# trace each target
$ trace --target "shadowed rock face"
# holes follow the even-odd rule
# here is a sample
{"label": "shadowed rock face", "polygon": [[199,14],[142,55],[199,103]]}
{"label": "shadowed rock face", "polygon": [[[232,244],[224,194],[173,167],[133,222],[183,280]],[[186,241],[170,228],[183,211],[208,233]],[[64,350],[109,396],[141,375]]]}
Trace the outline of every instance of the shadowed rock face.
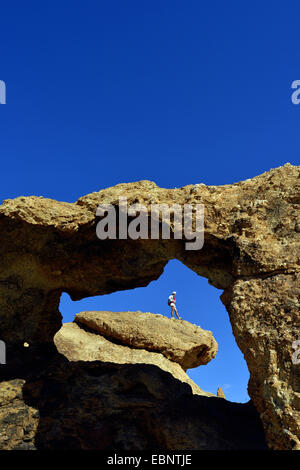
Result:
{"label": "shadowed rock face", "polygon": [[99,362],[70,362],[55,353],[47,363],[36,363],[36,368],[21,379],[5,380],[0,383],[0,392],[4,404],[0,408],[0,449],[42,449],[155,450],[217,450],[266,449],[262,427],[257,413],[251,402],[244,404],[232,403],[216,397],[209,397],[193,394],[190,386],[175,378],[169,373],[154,365],[146,364],[118,364]]}
{"label": "shadowed rock face", "polygon": [[[82,197],[74,205],[33,196],[4,201],[0,209],[0,257],[0,338],[7,343],[7,365],[5,374],[15,379],[22,377],[20,371],[31,363],[25,363],[23,343],[28,342],[32,361],[42,360],[53,342],[53,337],[62,324],[58,308],[61,292],[66,291],[74,301],[87,296],[106,294],[119,290],[144,286],[160,276],[166,263],[175,257],[200,275],[207,277],[214,286],[224,291],[221,298],[227,309],[237,343],[244,355],[250,372],[249,393],[261,417],[268,444],[273,449],[300,449],[299,365],[292,362],[292,343],[299,338],[300,250],[300,168],[288,164],[251,179],[230,185],[218,186],[191,185],[178,189],[163,189],[148,181],[119,185]],[[205,204],[205,240],[203,250],[187,252],[184,240],[99,240],[96,236],[96,208],[101,203],[111,203],[118,207],[118,196],[127,196],[129,206],[139,201],[149,210],[152,203]]]}

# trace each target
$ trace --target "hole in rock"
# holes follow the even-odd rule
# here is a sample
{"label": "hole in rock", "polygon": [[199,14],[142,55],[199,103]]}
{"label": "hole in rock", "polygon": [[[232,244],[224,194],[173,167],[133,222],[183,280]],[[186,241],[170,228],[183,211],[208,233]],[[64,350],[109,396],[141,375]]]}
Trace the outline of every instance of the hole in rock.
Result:
{"label": "hole in rock", "polygon": [[166,266],[163,273],[158,280],[152,282],[146,287],[141,287],[125,291],[120,291],[107,295],[86,298],[79,301],[72,301],[67,293],[63,293],[60,302],[60,311],[63,317],[63,323],[72,322],[77,312],[90,310],[99,311],[103,310],[112,311],[137,311],[157,313],[170,317],[170,309],[167,304],[167,298],[174,289],[177,293],[176,300],[178,312],[182,319],[195,324],[206,330],[211,330],[219,346],[216,357],[207,364],[187,371],[188,376],[205,391],[216,394],[219,386],[224,392],[227,400],[244,403],[249,401],[247,386],[249,378],[249,372],[243,356],[236,343],[232,330],[228,314],[219,297],[223,291],[217,289],[209,284],[207,279],[199,276],[180,262],[172,259]]}

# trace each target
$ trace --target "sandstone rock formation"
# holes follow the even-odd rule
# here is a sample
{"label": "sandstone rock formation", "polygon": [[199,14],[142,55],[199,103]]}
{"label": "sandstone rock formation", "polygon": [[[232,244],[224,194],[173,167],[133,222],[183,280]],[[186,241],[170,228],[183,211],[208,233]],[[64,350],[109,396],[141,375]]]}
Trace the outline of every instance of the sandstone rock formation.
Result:
{"label": "sandstone rock formation", "polygon": [[[149,181],[118,185],[80,198],[76,203],[65,203],[34,196],[3,201],[0,211],[1,255],[0,278],[0,338],[6,342],[8,363],[2,377],[6,380],[29,379],[26,367],[43,360],[52,350],[54,336],[61,326],[61,316],[58,309],[61,292],[66,291],[74,301],[88,296],[105,294],[119,290],[145,286],[151,281],[158,278],[169,260],[176,258],[200,275],[207,277],[212,285],[224,291],[221,298],[228,311],[236,341],[244,356],[250,372],[249,394],[260,415],[269,447],[275,449],[300,449],[300,383],[299,364],[292,362],[293,342],[299,338],[300,250],[300,168],[287,164],[246,181],[220,186],[190,185],[177,189],[164,189]],[[118,209],[119,195],[127,197],[128,204],[143,203],[149,211],[152,203],[203,204],[205,208],[205,240],[203,248],[198,251],[185,250],[185,240],[175,239],[99,240],[96,236],[96,209],[100,203],[111,203]],[[30,345],[25,352],[24,341]]]}
{"label": "sandstone rock formation", "polygon": [[65,356],[70,361],[94,361],[111,362],[119,364],[153,364],[170,373],[177,379],[190,385],[194,393],[206,396],[213,396],[213,393],[205,392],[191,380],[185,372],[185,369],[205,364],[214,357],[217,351],[217,344],[210,332],[188,322],[181,320],[176,321],[157,314],[137,312],[82,312],[76,315],[74,323],[65,323],[54,337],[54,342],[59,352]]}
{"label": "sandstone rock formation", "polygon": [[225,395],[221,387],[219,387],[217,391],[217,396],[220,398],[225,398]]}

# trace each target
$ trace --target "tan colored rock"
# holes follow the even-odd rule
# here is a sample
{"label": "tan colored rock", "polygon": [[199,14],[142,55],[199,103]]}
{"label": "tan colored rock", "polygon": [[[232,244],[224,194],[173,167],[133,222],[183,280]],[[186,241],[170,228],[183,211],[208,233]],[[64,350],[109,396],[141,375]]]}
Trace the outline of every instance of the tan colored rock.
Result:
{"label": "tan colored rock", "polygon": [[[41,355],[47,345],[51,345],[54,336],[61,326],[61,316],[58,309],[61,292],[68,292],[73,300],[146,285],[160,276],[169,259],[177,259],[200,275],[208,278],[211,284],[224,291],[222,299],[229,313],[234,335],[248,365],[250,373],[249,394],[260,413],[269,447],[275,449],[300,449],[299,395],[300,385],[299,364],[292,362],[292,343],[299,338],[300,214],[300,167],[287,164],[248,180],[221,186],[190,185],[177,189],[164,189],[149,181],[123,184],[84,196],[73,204],[32,196],[3,201],[0,211],[0,313],[0,338],[6,342],[11,367],[24,363],[24,341],[30,345],[31,354]],[[120,196],[126,196],[129,204],[138,202],[144,204],[149,212],[152,203],[181,204],[205,204],[205,242],[201,251],[186,251],[185,240],[99,240],[96,235],[96,209],[100,203],[110,203],[118,206]]]}
{"label": "tan colored rock", "polygon": [[217,391],[217,397],[224,398],[225,400],[225,395],[221,387],[219,387]]}
{"label": "tan colored rock", "polygon": [[158,352],[150,352],[144,349],[137,349],[130,347],[113,343],[101,335],[83,329],[80,324],[72,323],[65,323],[55,336],[54,341],[59,352],[65,356],[68,360],[73,362],[80,361],[93,361],[112,362],[118,364],[152,364],[171,374],[175,378],[191,386],[193,393],[205,396],[215,396],[211,393],[205,392],[189,378],[179,364],[169,360],[162,354]]}
{"label": "tan colored rock", "polygon": [[99,333],[106,338],[117,341],[124,345],[153,352],[159,352],[169,359],[180,364],[184,370],[206,364],[216,356],[218,346],[211,332],[203,329],[198,326],[186,321],[171,319],[159,314],[144,313],[139,311],[133,312],[87,311],[76,314],[75,321],[78,325],[83,325]]}
{"label": "tan colored rock", "polygon": [[300,273],[295,274],[279,274],[262,279],[237,280],[231,288],[225,291],[222,296],[222,300],[227,307],[233,326],[233,330],[240,348],[245,355],[250,373],[250,379],[248,387],[249,394],[254,401],[264,423],[273,423],[266,426],[267,434],[270,446],[275,449],[288,448],[299,449],[300,427],[300,364],[294,364],[292,359],[293,353],[292,343],[299,338],[300,326],[299,318],[300,306]]}
{"label": "tan colored rock", "polygon": [[18,450],[31,450],[35,449],[35,437],[39,422],[39,411],[25,404],[22,392],[22,388],[25,382],[23,379],[13,379],[0,382],[0,400],[1,404],[0,409],[0,450],[9,450],[13,449]]}

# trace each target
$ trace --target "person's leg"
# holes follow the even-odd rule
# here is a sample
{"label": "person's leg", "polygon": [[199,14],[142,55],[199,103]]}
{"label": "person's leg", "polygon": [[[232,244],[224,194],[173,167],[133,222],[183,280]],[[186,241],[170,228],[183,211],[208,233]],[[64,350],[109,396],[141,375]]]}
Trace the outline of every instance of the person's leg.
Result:
{"label": "person's leg", "polygon": [[178,308],[174,307],[175,311],[175,313],[178,319],[180,319],[179,315],[178,314],[177,309]]}
{"label": "person's leg", "polygon": [[174,307],[172,304],[171,309],[171,318],[173,318]]}

